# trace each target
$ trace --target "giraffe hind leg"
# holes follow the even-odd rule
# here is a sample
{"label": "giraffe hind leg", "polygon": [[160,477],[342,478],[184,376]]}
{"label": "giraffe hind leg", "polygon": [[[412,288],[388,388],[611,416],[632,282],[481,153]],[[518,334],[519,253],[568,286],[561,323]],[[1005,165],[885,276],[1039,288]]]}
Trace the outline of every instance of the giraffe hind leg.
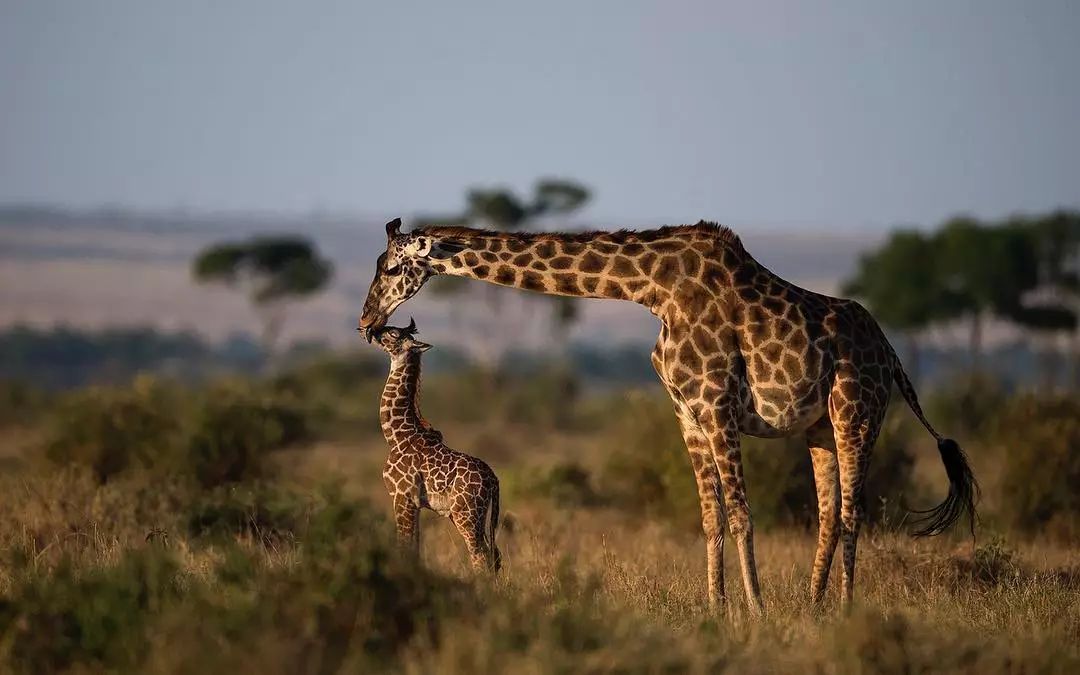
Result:
{"label": "giraffe hind leg", "polygon": [[812,604],[820,605],[824,597],[836,548],[840,538],[841,523],[840,518],[840,488],[838,467],[833,429],[826,418],[808,430],[807,439],[813,465],[814,477],[818,508],[818,538],[810,584],[810,596]]}
{"label": "giraffe hind leg", "polygon": [[[841,498],[840,522],[843,553],[842,606],[848,610],[852,604],[855,573],[856,551],[859,530],[865,513],[864,494],[864,485],[873,446],[879,433],[884,413],[884,405],[876,406],[868,405],[862,401],[856,401],[854,405],[849,403],[838,409],[855,414],[841,415],[833,404],[832,413]],[[889,393],[885,392],[885,402]]]}
{"label": "giraffe hind leg", "polygon": [[488,501],[487,516],[487,528],[485,532],[488,552],[489,556],[487,561],[489,570],[493,573],[498,573],[502,566],[502,555],[496,543],[496,537],[500,514],[500,498],[498,481],[494,478],[494,486]]}
{"label": "giraffe hind leg", "polygon": [[472,568],[476,571],[483,571],[489,569],[490,565],[491,555],[488,549],[485,533],[486,509],[481,505],[470,504],[469,507],[456,509],[451,513],[451,519],[465,542],[469,555]]}

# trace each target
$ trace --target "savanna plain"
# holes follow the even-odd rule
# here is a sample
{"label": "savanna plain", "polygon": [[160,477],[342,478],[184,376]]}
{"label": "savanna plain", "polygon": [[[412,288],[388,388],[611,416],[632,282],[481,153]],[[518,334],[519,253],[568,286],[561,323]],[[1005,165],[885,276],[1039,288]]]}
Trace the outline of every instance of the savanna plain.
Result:
{"label": "savanna plain", "polygon": [[501,477],[503,518],[498,536],[505,567],[496,578],[474,574],[451,523],[425,512],[421,561],[397,555],[381,473],[387,449],[378,429],[378,397],[387,365],[370,350],[297,361],[272,376],[185,384],[144,376],[129,384],[52,394],[13,384],[2,391],[0,468],[0,670],[14,672],[262,673],[413,672],[1067,673],[1080,671],[1080,405],[1075,395],[1011,392],[988,380],[964,376],[946,388],[922,388],[924,404],[936,426],[962,441],[982,485],[981,520],[974,540],[963,526],[943,537],[915,540],[907,536],[906,508],[935,505],[946,494],[947,482],[932,440],[896,399],[873,459],[867,522],[859,545],[855,608],[839,612],[837,565],[823,609],[808,602],[809,573],[815,543],[816,513],[810,458],[802,441],[748,441],[744,452],[766,608],[764,620],[746,615],[733,546],[727,545],[727,609],[714,615],[705,600],[704,547],[692,474],[672,412],[658,385],[637,389],[584,389],[556,366],[515,374],[465,369],[426,376],[421,407],[450,445],[488,460]]}

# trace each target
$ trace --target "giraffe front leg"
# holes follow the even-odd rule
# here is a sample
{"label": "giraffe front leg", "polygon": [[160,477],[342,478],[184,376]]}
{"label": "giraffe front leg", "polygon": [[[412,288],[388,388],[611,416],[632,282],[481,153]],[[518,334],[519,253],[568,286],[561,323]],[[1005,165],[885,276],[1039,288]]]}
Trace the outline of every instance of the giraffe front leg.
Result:
{"label": "giraffe front leg", "polygon": [[753,617],[761,617],[764,613],[754,551],[753,525],[746,493],[740,449],[741,442],[737,422],[736,409],[733,402],[723,399],[716,404],[702,409],[696,416],[711,446],[713,457],[719,473],[728,521],[728,525],[738,550],[745,595],[750,613]]}
{"label": "giraffe front leg", "polygon": [[820,606],[824,596],[836,547],[839,541],[841,527],[839,474],[833,430],[827,419],[808,429],[807,438],[809,451],[812,459],[819,514],[818,539],[810,585],[810,597],[813,605]]}
{"label": "giraffe front leg", "polygon": [[723,557],[725,530],[723,519],[724,513],[719,475],[708,440],[686,405],[676,403],[677,415],[694,473],[698,491],[707,556],[707,587],[710,609],[715,612],[726,606]]}
{"label": "giraffe front leg", "polygon": [[408,551],[415,556],[419,556],[420,546],[419,508],[408,494],[395,494],[394,501],[395,524],[397,533],[398,544],[401,548]]}

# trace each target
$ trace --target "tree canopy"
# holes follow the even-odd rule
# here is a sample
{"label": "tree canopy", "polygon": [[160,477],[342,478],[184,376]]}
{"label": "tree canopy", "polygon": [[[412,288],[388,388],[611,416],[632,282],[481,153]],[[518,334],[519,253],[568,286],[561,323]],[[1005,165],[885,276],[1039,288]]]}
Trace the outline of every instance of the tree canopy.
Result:
{"label": "tree canopy", "polygon": [[269,350],[279,333],[283,319],[281,306],[283,302],[311,295],[323,289],[332,278],[333,264],[319,255],[314,245],[305,238],[286,235],[271,236],[258,236],[242,242],[229,242],[213,245],[201,252],[194,260],[192,270],[194,278],[201,283],[216,283],[247,290],[251,301],[262,313],[264,343]]}
{"label": "tree canopy", "polygon": [[971,348],[976,359],[980,349],[983,319],[994,317],[1036,332],[1075,331],[1080,300],[1080,212],[1059,211],[1044,215],[1016,216],[1001,221],[985,222],[966,216],[951,218],[930,234],[907,228],[895,231],[881,247],[863,256],[853,277],[843,285],[844,292],[864,300],[883,325],[912,335],[937,322],[967,318],[971,327]]}

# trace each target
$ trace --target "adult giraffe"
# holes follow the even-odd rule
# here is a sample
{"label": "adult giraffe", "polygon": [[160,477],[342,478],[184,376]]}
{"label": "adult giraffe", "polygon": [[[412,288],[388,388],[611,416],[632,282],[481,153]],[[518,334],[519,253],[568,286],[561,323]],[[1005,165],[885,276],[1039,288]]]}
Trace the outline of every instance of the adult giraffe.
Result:
{"label": "adult giraffe", "polygon": [[753,530],[741,463],[740,433],[769,438],[806,433],[813,463],[819,511],[819,534],[810,588],[813,602],[822,600],[837,541],[843,539],[842,600],[846,607],[852,599],[857,538],[863,511],[863,485],[871,450],[879,431],[894,381],[913,411],[936,440],[950,483],[948,497],[938,506],[923,513],[921,535],[939,534],[966,512],[973,528],[977,487],[960,446],[938,434],[926,420],[897,357],[873,318],[857,302],[816,294],[786,282],[756,262],[732,230],[709,222],[637,232],[545,233],[507,233],[457,227],[427,227],[403,234],[399,218],[387,224],[387,250],[380,256],[358,327],[370,337],[385,325],[391,313],[435,274],[450,274],[549,294],[627,300],[644,305],[661,321],[661,331],[651,360],[673,401],[697,482],[707,549],[708,595],[714,608],[724,600],[723,566],[724,514],[737,545],[747,601],[753,615],[763,611],[753,549]]}

